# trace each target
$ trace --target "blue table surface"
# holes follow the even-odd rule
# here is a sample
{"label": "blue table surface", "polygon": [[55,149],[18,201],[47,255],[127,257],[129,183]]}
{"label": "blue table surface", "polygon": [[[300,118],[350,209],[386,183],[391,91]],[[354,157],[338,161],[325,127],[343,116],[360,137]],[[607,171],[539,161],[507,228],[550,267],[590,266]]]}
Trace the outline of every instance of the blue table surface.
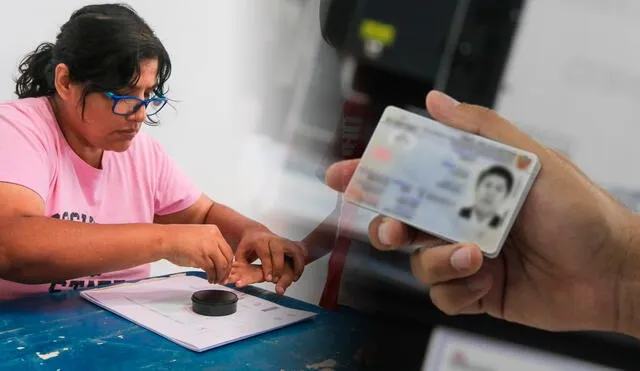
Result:
{"label": "blue table surface", "polygon": [[[81,298],[78,291],[72,291],[39,295],[11,301],[0,302],[0,368],[10,370],[70,370],[111,369],[134,370],[142,369],[157,370],[202,370],[320,370],[327,366],[335,370],[348,370],[361,368],[355,356],[366,339],[366,319],[353,311],[347,310],[331,311],[284,296],[280,296],[255,287],[248,287],[239,290],[288,307],[319,313],[315,318],[201,353],[191,351]],[[198,272],[189,272],[190,275],[203,275]]]}

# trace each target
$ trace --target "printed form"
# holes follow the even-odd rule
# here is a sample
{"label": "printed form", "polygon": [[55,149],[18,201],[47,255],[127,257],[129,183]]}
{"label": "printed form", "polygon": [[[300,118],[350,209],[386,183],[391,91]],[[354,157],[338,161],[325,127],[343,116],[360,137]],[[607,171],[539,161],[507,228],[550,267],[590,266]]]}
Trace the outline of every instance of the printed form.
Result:
{"label": "printed form", "polygon": [[[197,352],[201,352],[293,324],[314,317],[316,313],[288,308],[260,298],[220,285],[212,285],[206,280],[196,276],[177,275],[167,278],[151,279],[129,284],[124,284],[84,291],[80,295],[87,300],[94,303],[182,346]],[[237,311],[232,315],[217,317],[204,316],[193,312],[191,308],[191,296],[196,290],[215,289],[231,291],[238,295]]]}

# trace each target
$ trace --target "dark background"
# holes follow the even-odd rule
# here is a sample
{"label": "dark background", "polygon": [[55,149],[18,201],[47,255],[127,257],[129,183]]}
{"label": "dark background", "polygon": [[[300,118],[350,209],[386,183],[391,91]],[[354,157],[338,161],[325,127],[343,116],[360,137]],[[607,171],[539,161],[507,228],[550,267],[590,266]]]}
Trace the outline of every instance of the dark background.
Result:
{"label": "dark background", "polygon": [[[423,112],[425,92],[436,87],[462,101],[492,108],[499,92],[501,80],[517,28],[522,8],[526,3],[522,0],[334,0],[322,1],[320,15],[323,36],[326,42],[342,56],[349,56],[357,59],[357,67],[351,83],[352,89],[369,97],[374,123],[387,105],[395,105]],[[420,369],[431,330],[436,326],[443,325],[596,363],[628,370],[640,370],[640,348],[637,340],[612,334],[594,333],[551,333],[496,320],[485,316],[447,317],[422,297],[401,293],[394,297],[386,291],[383,298],[399,308],[421,308],[421,316],[398,321],[397,315],[387,321],[382,314],[372,320],[372,346],[368,353],[379,369]],[[376,58],[369,57],[364,51],[364,42],[360,36],[359,27],[365,18],[395,26],[397,39]],[[348,157],[360,157],[362,153],[357,152]],[[384,343],[384,351],[379,347]]]}

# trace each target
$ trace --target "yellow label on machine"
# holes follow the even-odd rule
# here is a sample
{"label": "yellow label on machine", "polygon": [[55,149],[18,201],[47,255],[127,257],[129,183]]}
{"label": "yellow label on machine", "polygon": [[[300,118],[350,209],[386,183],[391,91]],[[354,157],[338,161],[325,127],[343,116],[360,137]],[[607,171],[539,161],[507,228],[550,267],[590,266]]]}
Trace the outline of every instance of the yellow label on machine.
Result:
{"label": "yellow label on machine", "polygon": [[373,40],[377,41],[386,46],[391,44],[395,41],[396,31],[395,27],[393,25],[387,24],[372,20],[364,20],[360,26],[360,35],[363,39],[368,40]]}

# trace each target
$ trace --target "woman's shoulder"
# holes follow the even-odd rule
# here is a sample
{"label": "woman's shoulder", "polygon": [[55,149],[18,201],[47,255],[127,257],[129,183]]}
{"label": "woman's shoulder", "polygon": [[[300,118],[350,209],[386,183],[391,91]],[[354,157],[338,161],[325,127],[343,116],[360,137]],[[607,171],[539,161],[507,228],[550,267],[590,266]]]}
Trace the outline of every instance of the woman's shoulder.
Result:
{"label": "woman's shoulder", "polygon": [[51,133],[55,123],[55,116],[48,100],[46,97],[40,97],[38,98],[24,98],[7,101],[0,103],[0,126],[7,127],[13,127],[19,130],[22,129],[45,133]]}
{"label": "woman's shoulder", "polygon": [[45,96],[40,98],[25,98],[8,101],[0,103],[0,131],[5,133],[12,132],[28,140],[37,140],[46,146],[50,145],[55,142],[57,126],[55,116],[48,100]]}

